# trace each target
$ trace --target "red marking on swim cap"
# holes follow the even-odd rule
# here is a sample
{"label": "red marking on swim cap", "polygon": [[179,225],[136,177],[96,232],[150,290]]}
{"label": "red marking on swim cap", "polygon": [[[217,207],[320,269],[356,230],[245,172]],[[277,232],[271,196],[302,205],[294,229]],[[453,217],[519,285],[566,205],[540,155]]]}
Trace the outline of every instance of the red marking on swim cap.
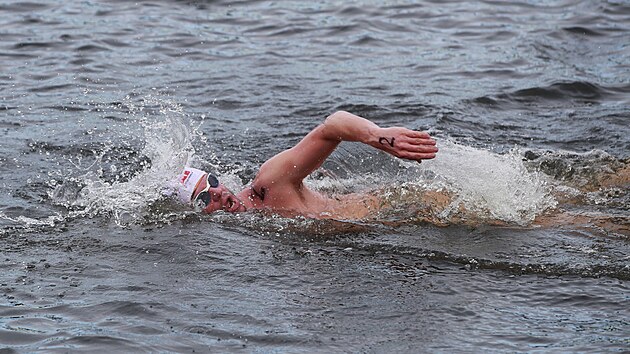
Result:
{"label": "red marking on swim cap", "polygon": [[181,179],[181,182],[183,185],[190,176],[191,174],[191,171],[189,170],[185,170]]}

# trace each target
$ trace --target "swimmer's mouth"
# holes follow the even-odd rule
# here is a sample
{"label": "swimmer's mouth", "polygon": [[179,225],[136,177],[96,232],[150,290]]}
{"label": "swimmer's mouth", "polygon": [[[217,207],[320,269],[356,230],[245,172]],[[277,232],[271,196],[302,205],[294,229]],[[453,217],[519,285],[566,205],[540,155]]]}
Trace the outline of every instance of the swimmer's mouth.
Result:
{"label": "swimmer's mouth", "polygon": [[231,212],[237,212],[237,211],[241,210],[242,206],[241,202],[237,199],[233,197],[230,197],[230,198],[226,200],[224,210]]}

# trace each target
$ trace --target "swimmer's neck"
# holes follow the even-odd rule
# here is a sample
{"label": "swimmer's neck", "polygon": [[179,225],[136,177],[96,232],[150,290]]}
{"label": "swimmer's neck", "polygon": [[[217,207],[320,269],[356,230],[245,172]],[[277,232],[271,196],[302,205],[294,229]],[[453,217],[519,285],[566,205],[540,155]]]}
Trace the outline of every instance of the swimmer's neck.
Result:
{"label": "swimmer's neck", "polygon": [[241,202],[244,207],[248,210],[264,209],[264,201],[264,195],[262,199],[254,190],[251,184],[239,192],[236,196]]}

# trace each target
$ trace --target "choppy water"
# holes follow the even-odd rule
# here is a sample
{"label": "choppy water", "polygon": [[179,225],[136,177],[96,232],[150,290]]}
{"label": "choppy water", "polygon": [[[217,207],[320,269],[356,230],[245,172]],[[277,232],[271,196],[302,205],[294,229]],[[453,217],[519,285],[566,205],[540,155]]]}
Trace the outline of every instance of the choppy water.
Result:
{"label": "choppy water", "polygon": [[[630,193],[630,4],[626,1],[278,1],[8,1],[0,3],[0,298],[0,351],[71,351],[424,352],[625,351],[630,346]],[[434,133],[441,150],[438,158],[420,165],[397,161],[355,144],[345,144],[326,165],[327,171],[308,181],[318,190],[337,192],[378,192],[396,206],[373,222],[313,221],[252,214],[203,216],[163,199],[159,190],[186,162],[216,170],[233,189],[251,181],[260,162],[296,142],[328,114],[341,109],[362,115],[382,125],[401,125]],[[454,196],[448,209],[433,211],[420,196],[435,189]],[[533,218],[566,213],[573,215],[542,227],[531,224]]]}

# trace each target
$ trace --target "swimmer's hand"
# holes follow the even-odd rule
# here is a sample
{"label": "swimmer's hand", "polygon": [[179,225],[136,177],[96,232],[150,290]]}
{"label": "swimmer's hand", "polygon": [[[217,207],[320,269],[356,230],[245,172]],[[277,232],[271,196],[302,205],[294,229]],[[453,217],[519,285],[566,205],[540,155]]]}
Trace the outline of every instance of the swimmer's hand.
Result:
{"label": "swimmer's hand", "polygon": [[402,127],[392,127],[388,128],[380,128],[372,130],[369,145],[384,151],[399,158],[417,161],[420,162],[425,159],[431,159],[435,158],[438,151],[435,140],[426,132],[415,131]]}

